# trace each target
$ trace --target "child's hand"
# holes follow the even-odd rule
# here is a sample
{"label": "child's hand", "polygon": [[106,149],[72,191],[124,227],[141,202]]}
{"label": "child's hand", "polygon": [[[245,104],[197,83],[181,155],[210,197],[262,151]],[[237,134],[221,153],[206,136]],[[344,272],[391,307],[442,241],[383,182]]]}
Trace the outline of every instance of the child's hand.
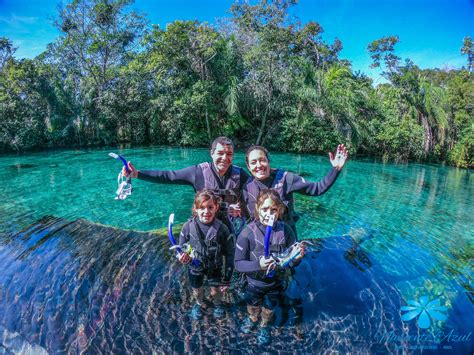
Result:
{"label": "child's hand", "polygon": [[273,258],[269,257],[267,257],[261,256],[259,260],[260,268],[263,270],[267,270],[270,265],[274,262]]}
{"label": "child's hand", "polygon": [[298,249],[299,253],[292,262],[293,266],[296,266],[300,264],[305,254],[306,244],[306,242],[300,242],[302,243],[298,243]]}
{"label": "child's hand", "polygon": [[192,259],[189,254],[183,252],[179,254],[178,259],[182,264],[189,264],[192,260]]}
{"label": "child's hand", "polygon": [[223,294],[226,293],[229,288],[229,286],[227,285],[221,285],[219,288],[222,294],[223,292]]}
{"label": "child's hand", "polygon": [[304,243],[300,243],[299,247],[300,249],[300,253],[296,259],[294,260],[299,260],[303,258],[305,254],[305,245]]}

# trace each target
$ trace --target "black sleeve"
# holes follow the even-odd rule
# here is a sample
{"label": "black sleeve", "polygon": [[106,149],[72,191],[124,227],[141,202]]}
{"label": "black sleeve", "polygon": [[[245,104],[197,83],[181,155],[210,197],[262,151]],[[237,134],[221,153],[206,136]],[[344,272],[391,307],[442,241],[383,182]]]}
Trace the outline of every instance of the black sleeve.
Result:
{"label": "black sleeve", "polygon": [[179,170],[140,170],[138,173],[138,178],[149,182],[158,183],[171,184],[190,185],[195,186],[196,177],[198,170],[198,166],[192,166]]}
{"label": "black sleeve", "polygon": [[223,272],[224,278],[223,276],[224,281],[230,281],[233,272],[234,266],[234,235],[230,233],[230,232],[226,225],[222,224],[221,229],[222,227],[222,231],[221,238],[223,244],[222,246],[224,261],[224,267]]}
{"label": "black sleeve", "polygon": [[311,182],[307,181],[302,177],[298,175],[288,172],[286,180],[289,182],[288,186],[287,193],[291,193],[294,192],[306,195],[315,196],[321,195],[327,191],[333,184],[336,180],[339,174],[339,172],[336,168],[332,168],[329,172],[324,178],[324,179],[318,182]]}
{"label": "black sleeve", "polygon": [[246,228],[239,234],[236,245],[235,250],[235,255],[234,259],[235,263],[235,268],[238,272],[251,273],[249,272],[261,271],[261,269],[258,261],[250,261],[250,243],[249,238],[253,238],[253,234],[249,233],[250,229]]}
{"label": "black sleeve", "polygon": [[246,183],[250,176],[243,168],[240,168],[240,190],[242,191]]}

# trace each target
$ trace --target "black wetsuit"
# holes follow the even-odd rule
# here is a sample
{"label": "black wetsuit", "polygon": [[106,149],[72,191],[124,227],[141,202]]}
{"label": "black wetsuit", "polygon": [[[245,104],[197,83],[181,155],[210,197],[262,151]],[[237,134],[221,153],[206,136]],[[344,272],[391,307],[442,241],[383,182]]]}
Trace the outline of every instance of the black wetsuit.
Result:
{"label": "black wetsuit", "polygon": [[[266,272],[260,269],[259,258],[264,255],[264,238],[266,227],[258,221],[251,221],[242,231],[238,237],[235,250],[235,269],[239,272],[245,273],[247,278],[246,295],[247,304],[254,306],[259,306],[263,304],[265,308],[272,309],[276,306],[278,299],[283,296],[284,290],[285,277],[282,273],[277,271],[273,277],[266,276]],[[292,245],[296,240],[293,231],[288,225],[282,222],[276,222],[272,229],[272,233],[270,239],[270,252],[282,252]]]}
{"label": "black wetsuit", "polygon": [[[236,203],[240,203],[242,199],[242,189],[244,185],[249,177],[248,173],[239,167],[231,165],[224,176],[220,177],[217,172],[213,163],[204,163],[178,170],[141,170],[137,173],[139,179],[155,183],[187,185],[192,186],[196,192],[201,191],[206,188],[214,190],[222,197],[223,201],[218,217],[234,232],[234,227],[227,213],[227,208],[229,204]],[[241,205],[242,211],[246,214],[246,209]]]}
{"label": "black wetsuit", "polygon": [[196,288],[201,287],[206,276],[210,285],[215,286],[222,284],[228,284],[231,278],[234,266],[234,237],[230,232],[227,226],[216,218],[211,224],[205,224],[201,222],[196,218],[192,218],[184,224],[179,237],[179,244],[182,245],[186,243],[190,244],[192,248],[195,252],[200,262],[200,266],[189,265],[188,272],[192,287]]}
{"label": "black wetsuit", "polygon": [[278,192],[283,203],[285,203],[287,210],[283,219],[293,230],[296,236],[296,222],[298,218],[295,213],[294,208],[294,204],[293,193],[297,193],[312,196],[318,196],[323,194],[331,187],[338,177],[339,172],[336,168],[332,168],[322,181],[318,182],[311,182],[307,181],[302,177],[293,173],[278,169],[271,169],[270,176],[266,179],[261,181],[254,178],[253,176],[248,179],[243,189],[243,198],[247,206],[249,215],[254,219],[256,201],[261,190],[270,188],[274,189]]}

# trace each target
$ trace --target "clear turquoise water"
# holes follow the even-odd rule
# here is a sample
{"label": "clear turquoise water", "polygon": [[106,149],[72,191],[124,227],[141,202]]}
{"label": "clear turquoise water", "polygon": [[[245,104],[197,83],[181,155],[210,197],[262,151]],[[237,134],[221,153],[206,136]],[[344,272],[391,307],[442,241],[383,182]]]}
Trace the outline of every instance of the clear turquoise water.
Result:
{"label": "clear turquoise water", "polygon": [[[458,241],[472,239],[474,224],[472,215],[473,189],[473,175],[471,171],[438,166],[416,164],[398,165],[351,160],[346,166],[332,189],[323,196],[313,198],[295,194],[297,201],[297,210],[304,215],[298,225],[299,231],[308,238],[345,233],[354,229],[378,230],[385,237],[404,235],[408,238],[418,238],[420,234],[440,240],[446,239]],[[134,179],[134,196],[124,201],[115,201],[116,179],[121,164],[107,155],[110,149],[100,150],[47,152],[20,156],[4,156],[0,158],[0,177],[4,183],[3,188],[2,221],[15,220],[18,215],[24,216],[19,221],[31,221],[48,214],[60,217],[81,218],[126,229],[151,230],[165,226],[168,214],[173,211],[182,222],[188,217],[193,195],[192,187],[185,186],[152,184]],[[117,150],[142,169],[177,169],[209,160],[208,151],[204,149],[147,148],[142,149]],[[284,154],[272,154],[272,166],[281,167],[302,175],[308,180],[319,180],[328,172],[330,165],[327,157]],[[243,153],[236,153],[235,163],[244,166]]]}
{"label": "clear turquoise water", "polygon": [[[371,264],[378,275],[371,275],[375,285],[376,276],[389,281],[393,289],[405,301],[427,295],[431,298],[440,298],[450,311],[447,323],[439,322],[436,326],[467,333],[474,330],[473,289],[474,228],[473,207],[474,186],[472,171],[434,165],[413,164],[399,165],[354,159],[349,161],[333,187],[325,195],[318,197],[296,195],[296,210],[302,214],[297,227],[301,238],[310,239],[346,235],[358,245],[356,258],[364,270]],[[165,227],[169,213],[175,212],[177,222],[184,222],[190,215],[193,191],[189,186],[151,184],[143,181],[134,180],[134,193],[124,201],[114,201],[117,174],[121,168],[119,163],[107,155],[111,151],[122,154],[140,169],[177,169],[209,160],[207,149],[156,148],[73,150],[33,153],[19,156],[7,155],[0,157],[0,177],[3,182],[3,198],[0,207],[0,230],[4,236],[13,235],[45,216],[51,216],[73,220],[83,218],[91,222],[137,231],[148,231]],[[272,166],[286,169],[302,175],[308,180],[319,180],[329,171],[330,165],[327,157],[276,153],[271,156]],[[238,152],[233,163],[243,166],[244,157],[242,152]],[[473,339],[461,343],[463,350],[474,349]],[[343,346],[334,350],[350,351],[351,343],[335,342]],[[12,285],[0,282],[0,301],[2,292]],[[335,290],[343,295],[346,285],[341,284]],[[3,240],[4,248],[8,248],[8,238]],[[311,319],[321,321],[320,316],[313,315]],[[398,305],[389,311],[396,313]],[[366,254],[371,263],[364,262]],[[348,261],[353,260],[345,254]]]}

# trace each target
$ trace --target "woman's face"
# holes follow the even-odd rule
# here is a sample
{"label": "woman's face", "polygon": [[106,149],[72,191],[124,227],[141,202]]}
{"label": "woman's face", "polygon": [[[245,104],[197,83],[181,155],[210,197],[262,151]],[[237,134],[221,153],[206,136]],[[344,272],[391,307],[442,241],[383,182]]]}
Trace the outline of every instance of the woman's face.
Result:
{"label": "woman's face", "polygon": [[270,219],[270,215],[275,215],[275,221],[277,220],[278,216],[278,207],[276,203],[270,198],[268,196],[259,207],[258,209],[258,213],[260,222],[264,225],[268,225],[269,219]]}
{"label": "woman's face", "polygon": [[208,199],[210,200],[205,201],[197,208],[195,210],[197,214],[199,221],[205,224],[209,224],[209,223],[213,222],[214,219],[216,215],[216,213],[219,207],[212,199]]}
{"label": "woman's face", "polygon": [[268,158],[262,150],[257,149],[250,152],[248,156],[248,161],[247,166],[250,172],[256,179],[260,180],[264,180],[270,176],[270,164]]}

